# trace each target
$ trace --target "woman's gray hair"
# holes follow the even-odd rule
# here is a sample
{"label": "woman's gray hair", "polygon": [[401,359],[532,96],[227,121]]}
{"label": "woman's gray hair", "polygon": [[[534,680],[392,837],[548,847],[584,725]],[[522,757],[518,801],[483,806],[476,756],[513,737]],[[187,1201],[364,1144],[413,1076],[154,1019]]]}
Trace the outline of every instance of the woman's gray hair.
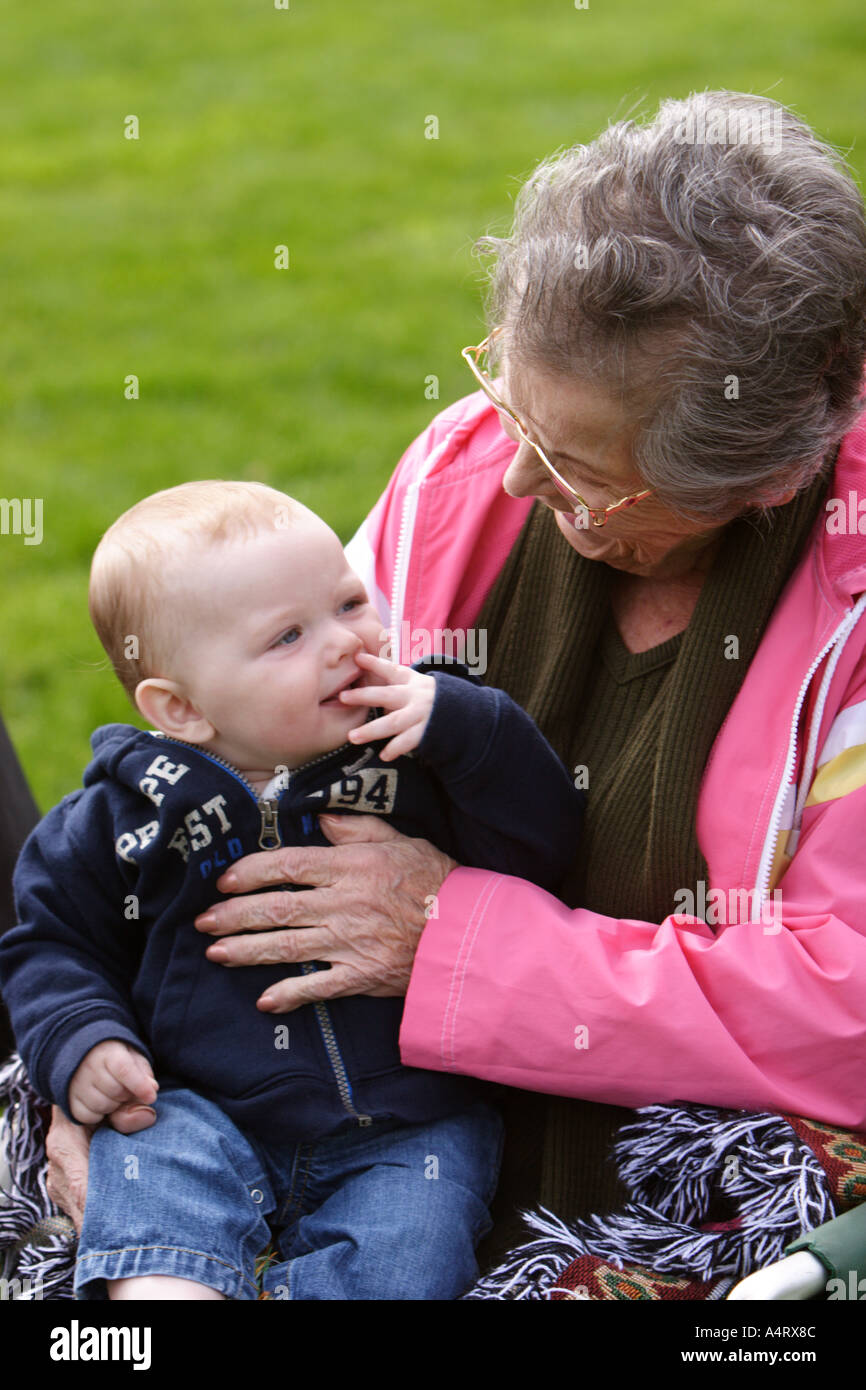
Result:
{"label": "woman's gray hair", "polygon": [[511,237],[482,237],[475,249],[498,254],[492,270],[488,311],[491,324],[503,324],[506,351],[522,365],[598,383],[617,398],[635,429],[634,456],[639,474],[670,509],[698,520],[724,521],[789,489],[801,490],[812,481],[859,414],[866,344],[866,221],[862,196],[844,160],[791,111],[768,98],[712,90],[663,103],[651,123],[614,122],[592,144],[576,146],[541,163],[519,193]]}

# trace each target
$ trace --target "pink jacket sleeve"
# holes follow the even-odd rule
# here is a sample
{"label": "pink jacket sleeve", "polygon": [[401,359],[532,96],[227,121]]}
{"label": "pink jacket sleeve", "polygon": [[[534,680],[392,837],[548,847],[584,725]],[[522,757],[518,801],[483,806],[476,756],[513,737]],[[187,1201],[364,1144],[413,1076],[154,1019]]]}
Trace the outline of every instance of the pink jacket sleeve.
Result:
{"label": "pink jacket sleeve", "polygon": [[[545,891],[516,878],[461,867],[449,874],[438,896],[438,916],[427,923],[416,958],[401,1031],[401,1053],[405,1064],[464,1073],[522,1088],[631,1106],[681,1100],[735,1108],[785,1111],[857,1128],[866,1125],[866,859],[863,852],[866,785],[806,808],[798,847],[781,885],[780,911],[767,923],[736,922],[714,929],[696,918],[668,917],[660,924],[607,918],[583,909],[570,910]],[[844,708],[866,700],[863,661],[858,682],[847,691]]]}

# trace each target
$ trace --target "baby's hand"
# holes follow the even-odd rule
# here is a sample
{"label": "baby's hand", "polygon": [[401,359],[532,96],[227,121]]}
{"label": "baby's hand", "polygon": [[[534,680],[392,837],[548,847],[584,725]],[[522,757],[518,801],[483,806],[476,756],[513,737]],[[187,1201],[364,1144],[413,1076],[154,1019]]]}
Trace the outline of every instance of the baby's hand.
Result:
{"label": "baby's hand", "polygon": [[426,728],[434,701],[436,685],[434,677],[360,650],[353,659],[384,683],[357,687],[341,691],[340,698],[343,703],[381,707],[391,712],[348,732],[348,740],[359,743],[396,734],[380,753],[381,758],[386,761],[408,753],[420,743]]}
{"label": "baby's hand", "polygon": [[132,1102],[144,1105],[152,1105],[156,1098],[158,1086],[149,1063],[142,1053],[120,1040],[109,1040],[98,1044],[88,1052],[76,1070],[69,1087],[69,1109],[74,1119],[83,1124],[98,1124],[102,1119]]}

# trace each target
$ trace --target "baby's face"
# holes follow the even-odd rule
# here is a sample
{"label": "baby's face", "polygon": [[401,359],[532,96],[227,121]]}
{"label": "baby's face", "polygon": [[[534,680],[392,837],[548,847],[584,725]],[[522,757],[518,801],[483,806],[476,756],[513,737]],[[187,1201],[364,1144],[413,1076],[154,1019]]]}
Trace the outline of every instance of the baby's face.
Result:
{"label": "baby's face", "polygon": [[294,519],[287,529],[262,530],[254,535],[193,552],[188,567],[190,630],[183,650],[177,650],[174,677],[183,684],[186,695],[217,730],[216,738],[204,745],[242,771],[272,776],[277,765],[296,767],[344,743],[349,730],[364,723],[366,710],[342,704],[334,695],[350,683],[370,683],[353,658],[362,649],[377,656],[383,645],[382,623],[360,580],[349,567],[338,537],[317,517]]}

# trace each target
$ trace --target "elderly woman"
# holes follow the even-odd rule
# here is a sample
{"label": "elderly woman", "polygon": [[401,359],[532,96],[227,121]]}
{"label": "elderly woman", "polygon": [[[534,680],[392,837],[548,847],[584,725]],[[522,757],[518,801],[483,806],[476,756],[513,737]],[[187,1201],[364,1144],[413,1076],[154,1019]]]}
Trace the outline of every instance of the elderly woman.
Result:
{"label": "elderly woman", "polygon": [[[220,889],[251,895],[220,904],[197,925],[215,936],[209,955],[234,969],[257,963],[327,961],[331,971],[289,976],[259,1004],[279,1015],[309,1000],[350,993],[407,994],[400,1048],[407,1065],[467,1073],[539,1095],[512,1098],[508,1196],[576,1216],[604,1197],[592,1184],[597,1152],[620,1108],[674,1100],[795,1113],[853,1127],[866,1121],[866,862],[862,849],[866,799],[866,518],[866,430],[857,424],[866,347],[866,223],[859,190],[831,151],[785,107],[740,93],[711,92],[664,104],[650,125],[623,122],[539,167],[520,194],[512,236],[482,243],[496,254],[488,338],[464,353],[479,389],[440,415],[408,451],[349,551],[405,661],[440,629],[486,636],[488,682],[503,687],[531,713],[589,796],[586,827],[562,901],[521,879],[460,867],[424,841],[404,839],[376,818],[322,818],[334,848],[287,849],[249,856],[221,878]],[[79,1206],[84,1177],[71,1126],[60,1119],[52,1131],[53,1187],[69,1210]],[[281,883],[311,885],[308,893],[251,892]]]}

